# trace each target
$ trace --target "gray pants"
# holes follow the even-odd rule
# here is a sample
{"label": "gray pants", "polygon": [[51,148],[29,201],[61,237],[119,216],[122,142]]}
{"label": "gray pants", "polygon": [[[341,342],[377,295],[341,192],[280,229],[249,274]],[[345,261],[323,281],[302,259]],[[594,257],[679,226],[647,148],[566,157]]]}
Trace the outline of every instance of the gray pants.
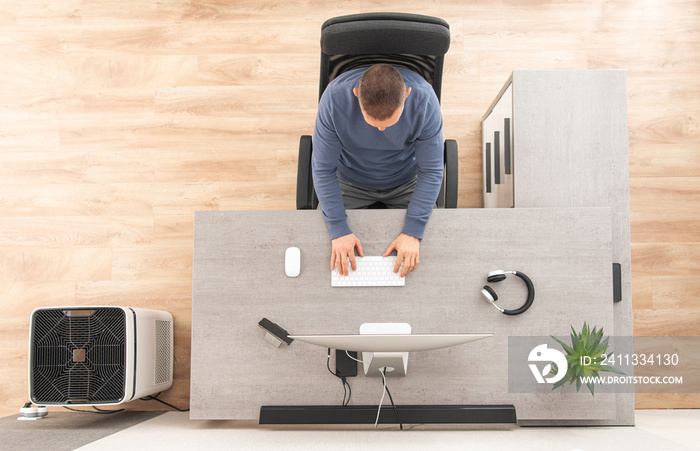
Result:
{"label": "gray pants", "polygon": [[339,179],[340,188],[342,192],[345,209],[365,209],[377,202],[383,203],[387,208],[394,209],[406,209],[410,201],[415,189],[417,177],[406,183],[397,187],[385,190],[381,190],[366,188],[351,184]]}

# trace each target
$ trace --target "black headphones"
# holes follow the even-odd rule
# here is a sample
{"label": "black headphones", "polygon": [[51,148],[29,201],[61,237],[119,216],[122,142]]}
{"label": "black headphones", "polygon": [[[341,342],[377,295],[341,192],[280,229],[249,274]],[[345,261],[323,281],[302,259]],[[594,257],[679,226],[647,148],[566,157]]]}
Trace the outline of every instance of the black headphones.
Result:
{"label": "black headphones", "polygon": [[481,293],[485,299],[496,307],[501,313],[508,315],[517,315],[526,311],[533,303],[535,292],[533,283],[528,276],[521,272],[515,271],[509,271],[497,270],[489,273],[486,280],[490,283],[494,283],[502,281],[506,279],[506,274],[512,274],[520,278],[525,282],[528,291],[527,300],[523,306],[514,310],[506,310],[495,304],[498,299],[495,291],[488,285],[484,286]]}

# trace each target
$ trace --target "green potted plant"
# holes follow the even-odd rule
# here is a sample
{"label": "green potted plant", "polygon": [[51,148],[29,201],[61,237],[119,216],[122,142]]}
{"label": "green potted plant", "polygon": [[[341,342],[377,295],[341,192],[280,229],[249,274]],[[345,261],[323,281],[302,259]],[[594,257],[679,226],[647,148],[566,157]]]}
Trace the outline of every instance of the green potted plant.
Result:
{"label": "green potted plant", "polygon": [[[603,364],[609,344],[609,337],[603,338],[603,327],[599,331],[596,326],[592,331],[585,321],[582,330],[578,334],[571,325],[571,346],[553,336],[550,336],[561,345],[566,353],[568,367],[565,377],[554,384],[553,390],[562,386],[568,381],[570,385],[576,382],[576,388],[578,392],[585,378],[596,378],[599,372],[611,372],[621,374],[626,374],[620,370],[609,365]],[[594,383],[590,379],[586,384],[590,392],[594,396]],[[552,373],[557,374],[556,364],[553,364]]]}

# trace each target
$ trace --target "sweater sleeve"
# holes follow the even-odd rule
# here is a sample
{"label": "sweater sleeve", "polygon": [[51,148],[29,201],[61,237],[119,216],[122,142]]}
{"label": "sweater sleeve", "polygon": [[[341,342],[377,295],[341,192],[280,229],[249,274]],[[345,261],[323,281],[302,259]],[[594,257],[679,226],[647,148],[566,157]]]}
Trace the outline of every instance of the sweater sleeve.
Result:
{"label": "sweater sleeve", "polygon": [[442,129],[442,118],[438,101],[436,97],[430,96],[428,101],[424,103],[425,110],[422,130],[415,142],[415,154],[418,171],[415,190],[407,209],[404,227],[402,233],[422,239],[426,227],[441,188],[444,169],[444,147]]}
{"label": "sweater sleeve", "polygon": [[336,173],[342,147],[340,140],[336,131],[333,119],[332,90],[327,88],[320,100],[313,137],[313,147],[311,163],[314,187],[322,209],[323,216],[329,230],[332,239],[352,233],[347,222],[347,216],[342,199],[342,195]]}

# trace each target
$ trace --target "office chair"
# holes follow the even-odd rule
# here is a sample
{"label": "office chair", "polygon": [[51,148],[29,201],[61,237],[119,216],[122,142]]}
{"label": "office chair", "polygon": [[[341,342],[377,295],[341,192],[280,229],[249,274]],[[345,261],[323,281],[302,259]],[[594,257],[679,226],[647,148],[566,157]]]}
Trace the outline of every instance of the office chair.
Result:
{"label": "office chair", "polygon": [[[322,26],[321,37],[321,56],[319,90],[319,100],[329,83],[339,75],[354,68],[365,67],[378,63],[385,63],[408,68],[418,73],[430,83],[440,102],[444,56],[449,47],[450,41],[449,25],[442,19],[426,16],[403,13],[365,13],[338,17],[327,20]],[[297,209],[315,209],[318,204],[311,172],[312,136],[305,135],[300,137],[297,186]],[[442,187],[436,203],[439,208],[456,208],[458,191],[458,153],[456,140],[445,140],[444,147],[445,170]]]}

